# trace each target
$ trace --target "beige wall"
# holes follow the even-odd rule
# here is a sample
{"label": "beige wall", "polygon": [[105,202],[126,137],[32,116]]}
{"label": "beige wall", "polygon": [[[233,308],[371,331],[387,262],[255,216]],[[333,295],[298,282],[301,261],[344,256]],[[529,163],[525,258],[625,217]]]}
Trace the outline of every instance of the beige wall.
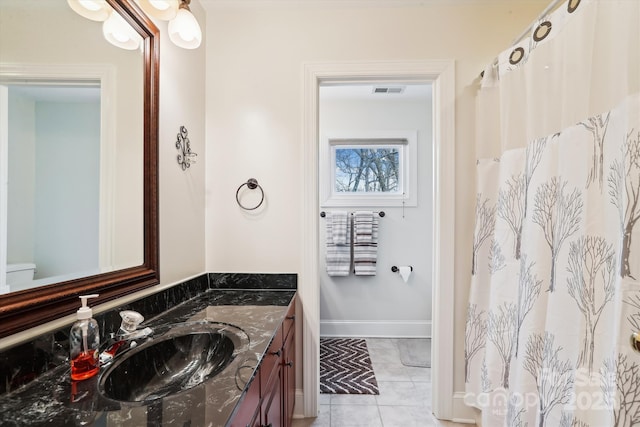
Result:
{"label": "beige wall", "polygon": [[[204,97],[205,77],[205,61],[207,42],[205,36],[200,47],[194,50],[185,50],[174,45],[168,38],[167,22],[156,22],[161,32],[160,63],[159,159],[160,273],[161,285],[172,284],[205,271],[205,171],[207,167],[205,159],[205,101]],[[196,162],[184,172],[177,163],[178,150],[175,145],[180,126],[187,128],[192,151],[197,153]],[[191,9],[204,32],[206,27],[205,10],[196,2],[192,2]]]}
{"label": "beige wall", "polygon": [[[545,8],[549,0],[493,1],[476,0],[403,2],[397,6],[353,6],[356,2],[288,2],[268,2],[269,6],[257,6],[258,2],[223,2],[203,0],[207,13],[207,85],[206,96],[207,156],[206,266],[209,271],[295,272],[301,271],[301,207],[304,196],[302,182],[307,166],[300,163],[302,149],[303,63],[315,62],[394,60],[454,59],[456,63],[456,167],[455,352],[455,391],[463,391],[463,355],[464,325],[469,283],[475,196],[474,185],[474,95],[478,73]],[[266,191],[266,206],[258,215],[249,215],[240,210],[234,200],[236,188],[249,177],[257,178]]]}

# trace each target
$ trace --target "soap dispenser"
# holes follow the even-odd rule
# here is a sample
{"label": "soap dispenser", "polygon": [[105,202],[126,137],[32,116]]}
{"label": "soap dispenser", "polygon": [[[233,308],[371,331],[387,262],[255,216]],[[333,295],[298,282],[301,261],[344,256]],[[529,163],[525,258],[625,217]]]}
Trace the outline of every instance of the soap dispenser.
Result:
{"label": "soap dispenser", "polygon": [[92,309],[87,306],[87,299],[99,297],[97,294],[80,296],[83,305],[77,312],[77,320],[72,326],[70,332],[70,344],[71,380],[82,380],[95,376],[99,371],[99,348],[100,342],[99,327],[97,321],[92,318]]}

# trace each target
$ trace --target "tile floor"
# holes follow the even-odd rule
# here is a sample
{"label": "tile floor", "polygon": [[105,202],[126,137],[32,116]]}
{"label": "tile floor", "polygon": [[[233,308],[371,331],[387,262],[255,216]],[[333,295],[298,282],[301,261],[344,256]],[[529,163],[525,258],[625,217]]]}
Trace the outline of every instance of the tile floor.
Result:
{"label": "tile floor", "polygon": [[395,339],[377,339],[366,338],[367,343],[380,394],[376,396],[372,395],[338,395],[320,394],[319,403],[319,414],[317,418],[297,419],[293,421],[293,427],[473,427],[473,425],[439,421],[433,417],[431,409],[431,368],[406,367],[401,363]]}

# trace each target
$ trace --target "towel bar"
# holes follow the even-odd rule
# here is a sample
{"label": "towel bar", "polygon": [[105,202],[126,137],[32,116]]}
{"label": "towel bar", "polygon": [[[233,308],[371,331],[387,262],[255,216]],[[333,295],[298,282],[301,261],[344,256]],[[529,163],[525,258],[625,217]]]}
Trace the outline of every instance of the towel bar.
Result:
{"label": "towel bar", "polygon": [[[384,211],[379,211],[381,212],[373,212],[376,213],[381,217],[385,217],[385,215],[386,215]],[[326,212],[321,210],[320,215],[322,218],[326,217]],[[353,215],[353,212],[349,214]]]}

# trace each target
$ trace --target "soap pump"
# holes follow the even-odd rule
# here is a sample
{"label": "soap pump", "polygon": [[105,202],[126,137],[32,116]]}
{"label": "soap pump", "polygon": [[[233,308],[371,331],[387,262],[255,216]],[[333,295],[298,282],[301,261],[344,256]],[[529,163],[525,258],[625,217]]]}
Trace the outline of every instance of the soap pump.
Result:
{"label": "soap pump", "polygon": [[92,318],[92,309],[87,306],[87,299],[99,297],[97,294],[80,296],[83,305],[77,312],[77,320],[72,326],[70,332],[70,344],[71,380],[83,380],[92,377],[99,372],[99,348],[100,342],[99,327],[97,321]]}

